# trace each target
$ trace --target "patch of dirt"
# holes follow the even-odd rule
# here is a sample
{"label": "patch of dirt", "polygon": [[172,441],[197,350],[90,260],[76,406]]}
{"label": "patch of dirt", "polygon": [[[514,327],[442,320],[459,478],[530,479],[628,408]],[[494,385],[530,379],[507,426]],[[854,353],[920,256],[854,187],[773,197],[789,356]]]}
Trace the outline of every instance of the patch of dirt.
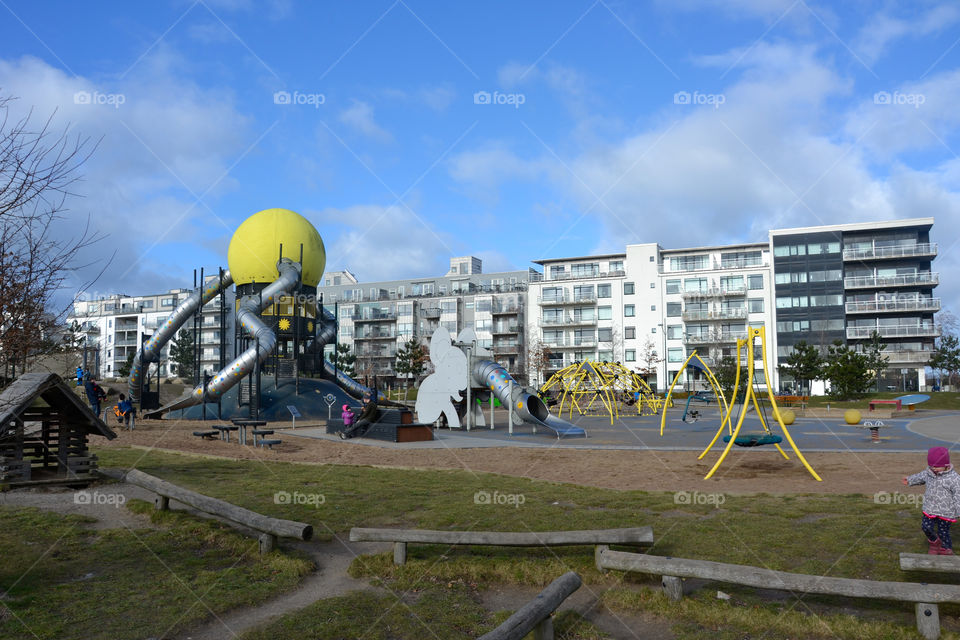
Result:
{"label": "patch of dirt", "polygon": [[93,440],[94,447],[140,446],[235,459],[427,469],[449,469],[496,473],[533,479],[626,490],[725,492],[733,494],[765,493],[780,494],[791,493],[874,494],[879,490],[900,491],[900,477],[920,471],[925,465],[924,456],[914,453],[884,453],[808,452],[803,455],[824,480],[817,483],[789,449],[787,461],[774,449],[756,449],[732,452],[711,480],[702,479],[717,459],[717,451],[698,461],[694,451],[614,450],[564,449],[562,444],[551,448],[393,449],[332,440],[303,438],[283,431],[290,423],[283,422],[270,425],[283,443],[272,450],[239,445],[234,434],[231,442],[201,440],[191,433],[211,426],[211,421],[164,420],[139,422],[135,431],[120,431],[115,441]]}
{"label": "patch of dirt", "polygon": [[127,509],[125,504],[128,499],[136,498],[152,502],[155,494],[145,489],[124,483],[114,483],[101,485],[95,484],[85,489],[76,490],[63,487],[35,488],[24,488],[0,493],[0,506],[12,506],[33,507],[62,514],[86,516],[97,519],[89,527],[96,530],[124,528],[129,529],[157,528],[150,521],[148,516],[134,513]]}

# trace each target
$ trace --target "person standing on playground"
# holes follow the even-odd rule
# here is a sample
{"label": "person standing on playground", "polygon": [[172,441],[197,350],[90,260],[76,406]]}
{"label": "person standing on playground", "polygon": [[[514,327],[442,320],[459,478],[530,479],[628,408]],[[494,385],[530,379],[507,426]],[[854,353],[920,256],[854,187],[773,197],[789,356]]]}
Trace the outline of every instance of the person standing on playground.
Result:
{"label": "person standing on playground", "polygon": [[99,419],[100,417],[100,405],[101,401],[106,399],[106,392],[87,374],[85,378],[84,389],[92,410]]}
{"label": "person standing on playground", "polygon": [[947,447],[931,447],[927,454],[928,468],[918,473],[902,478],[903,484],[909,486],[921,484],[926,485],[922,506],[922,516],[921,528],[929,543],[928,555],[953,555],[950,527],[960,516],[960,477],[950,464],[949,453]]}

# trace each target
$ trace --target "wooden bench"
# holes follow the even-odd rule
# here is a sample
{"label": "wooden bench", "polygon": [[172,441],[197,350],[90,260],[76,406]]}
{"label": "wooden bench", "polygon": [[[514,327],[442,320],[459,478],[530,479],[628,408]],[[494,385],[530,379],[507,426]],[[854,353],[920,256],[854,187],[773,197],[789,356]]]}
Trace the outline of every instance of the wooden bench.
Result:
{"label": "wooden bench", "polygon": [[238,430],[238,427],[234,425],[213,425],[212,429],[219,431],[221,440],[225,440],[226,442],[230,442],[230,432]]}
{"label": "wooden bench", "polygon": [[653,543],[653,534],[651,526],[642,527],[599,530],[532,532],[455,531],[404,529],[354,528],[350,530],[350,541],[394,542],[394,564],[401,565],[406,562],[407,543],[462,545],[507,546],[533,547],[538,546],[609,545],[647,545]]}
{"label": "wooden bench", "polygon": [[260,446],[258,440],[258,435],[261,440],[262,436],[269,435],[274,435],[275,431],[270,429],[252,429],[253,441],[253,446]]}
{"label": "wooden bench", "polygon": [[534,599],[524,605],[493,631],[481,636],[479,640],[521,640],[532,630],[537,640],[554,640],[554,633],[551,615],[561,603],[581,586],[582,581],[579,575],[571,571],[554,580]]}
{"label": "wooden bench", "polygon": [[901,400],[897,399],[886,400],[884,399],[879,399],[875,400],[870,400],[868,403],[868,410],[873,411],[875,405],[883,405],[887,404],[895,406],[895,411],[901,411],[902,409]]}
{"label": "wooden bench", "polygon": [[199,437],[203,439],[212,440],[216,437],[219,436],[220,432],[216,430],[211,430],[207,431],[194,431],[192,435]]}
{"label": "wooden bench", "polygon": [[925,571],[949,573],[960,573],[960,556],[954,555],[936,555],[922,554],[900,553],[900,566],[901,570]]}
{"label": "wooden bench", "polygon": [[779,406],[788,407],[798,407],[803,408],[808,402],[810,396],[784,395],[779,396],[775,396],[775,400]]}
{"label": "wooden bench", "polygon": [[613,551],[598,545],[595,555],[596,565],[600,571],[610,569],[660,575],[664,592],[671,600],[680,600],[683,595],[682,578],[698,578],[759,588],[784,590],[796,593],[829,595],[846,597],[894,600],[915,603],[917,627],[923,637],[929,639],[939,638],[940,633],[939,614],[937,604],[943,602],[960,602],[960,585],[951,585],[879,581],[798,574],[742,565]]}
{"label": "wooden bench", "polygon": [[259,446],[261,447],[266,446],[272,450],[272,446],[281,444],[283,440],[275,439],[259,439]]}

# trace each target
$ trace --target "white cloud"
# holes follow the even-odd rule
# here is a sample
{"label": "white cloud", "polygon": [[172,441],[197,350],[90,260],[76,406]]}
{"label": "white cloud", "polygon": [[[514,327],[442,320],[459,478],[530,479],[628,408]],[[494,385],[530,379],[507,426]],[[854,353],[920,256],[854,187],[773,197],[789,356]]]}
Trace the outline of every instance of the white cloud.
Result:
{"label": "white cloud", "polygon": [[357,100],[353,100],[351,106],[344,110],[339,115],[339,120],[361,134],[372,139],[383,142],[388,142],[393,140],[393,136],[388,132],[379,126],[375,121],[373,107],[369,104],[365,102]]}
{"label": "white cloud", "polygon": [[303,213],[325,235],[325,247],[328,258],[327,271],[348,269],[363,282],[433,276],[448,271],[450,256],[461,255],[451,247],[458,245],[447,233],[434,230],[432,226],[425,225],[422,218],[404,206],[356,205],[345,208],[328,208],[320,211]]}
{"label": "white cloud", "polygon": [[[198,262],[171,266],[166,244],[196,237],[209,224],[220,225],[204,204],[196,204],[193,194],[205,196],[207,203],[234,185],[227,168],[257,136],[250,133],[250,120],[236,111],[228,91],[202,89],[171,74],[175,61],[160,55],[144,61],[126,80],[111,84],[75,77],[34,58],[0,59],[0,85],[4,94],[17,96],[12,115],[34,110],[35,124],[55,112],[53,128],[60,131],[67,125],[72,132],[100,141],[93,156],[82,168],[83,181],[77,189],[82,197],[71,200],[69,217],[57,230],[66,238],[78,232],[89,213],[94,231],[109,236],[83,256],[90,261],[117,252],[112,266],[95,286],[99,290],[120,290],[134,293],[182,285]],[[193,253],[194,261],[219,261],[223,258],[202,251]],[[73,287],[87,279],[95,267],[79,273]]]}
{"label": "white cloud", "polygon": [[[917,40],[949,29],[960,21],[960,6],[943,3],[908,18],[895,17],[886,12],[874,14],[862,28],[854,42],[853,49],[869,63],[873,63],[884,55],[892,44],[898,40],[910,38]],[[915,7],[911,6],[911,12],[916,11]]]}

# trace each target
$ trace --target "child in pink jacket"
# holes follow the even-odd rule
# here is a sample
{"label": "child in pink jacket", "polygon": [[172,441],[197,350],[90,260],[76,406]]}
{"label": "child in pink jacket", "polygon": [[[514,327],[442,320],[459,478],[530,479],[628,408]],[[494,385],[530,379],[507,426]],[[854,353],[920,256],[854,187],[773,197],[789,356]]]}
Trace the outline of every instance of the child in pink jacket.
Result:
{"label": "child in pink jacket", "polygon": [[926,488],[922,505],[922,520],[921,527],[929,543],[928,553],[932,555],[953,555],[950,527],[960,516],[960,477],[950,464],[949,453],[947,447],[931,447],[928,452],[928,468],[916,474],[903,478],[902,482],[906,485],[926,484]]}

